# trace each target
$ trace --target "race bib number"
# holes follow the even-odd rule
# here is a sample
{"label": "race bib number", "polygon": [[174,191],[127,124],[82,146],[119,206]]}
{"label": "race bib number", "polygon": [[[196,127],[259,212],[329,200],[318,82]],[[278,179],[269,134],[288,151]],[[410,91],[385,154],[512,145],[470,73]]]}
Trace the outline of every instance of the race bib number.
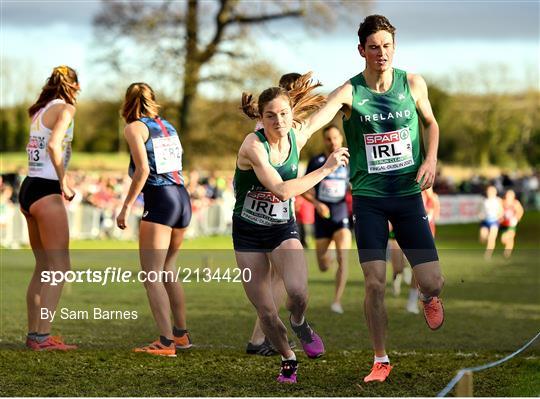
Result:
{"label": "race bib number", "polygon": [[45,138],[40,136],[30,136],[28,144],[26,148],[29,164],[29,171],[34,172],[40,172],[43,168],[47,155],[46,147]]}
{"label": "race bib number", "polygon": [[338,202],[343,200],[346,194],[347,184],[345,180],[339,180],[325,179],[320,182],[318,192],[318,196],[320,201],[333,203]]}
{"label": "race bib number", "polygon": [[278,224],[283,224],[288,222],[290,218],[290,211],[291,201],[280,201],[275,195],[268,191],[249,191],[246,195],[243,206],[241,216],[246,219],[260,225],[268,226]]}
{"label": "race bib number", "polygon": [[412,145],[410,137],[410,132],[408,126],[406,128],[394,131],[382,133],[365,134],[364,137],[368,173],[378,173],[402,169],[414,164]]}
{"label": "race bib number", "polygon": [[156,167],[156,173],[161,174],[182,170],[182,147],[180,142],[178,136],[171,136],[167,137],[152,138],[152,143],[153,143]]}

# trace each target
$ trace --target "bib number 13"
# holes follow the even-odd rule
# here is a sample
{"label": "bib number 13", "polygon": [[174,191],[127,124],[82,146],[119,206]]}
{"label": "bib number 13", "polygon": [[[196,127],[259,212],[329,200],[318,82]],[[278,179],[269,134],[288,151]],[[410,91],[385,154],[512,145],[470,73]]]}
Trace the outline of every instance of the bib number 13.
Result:
{"label": "bib number 13", "polygon": [[27,149],[28,159],[29,161],[38,162],[40,159],[40,150],[38,149]]}

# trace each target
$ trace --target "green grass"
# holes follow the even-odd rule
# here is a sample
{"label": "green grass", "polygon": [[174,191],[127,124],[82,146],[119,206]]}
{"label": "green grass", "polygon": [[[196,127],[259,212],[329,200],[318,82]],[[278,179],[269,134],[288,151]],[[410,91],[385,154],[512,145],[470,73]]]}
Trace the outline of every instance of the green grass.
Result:
{"label": "green grass", "polygon": [[[78,351],[69,353],[36,353],[25,350],[22,344],[26,330],[25,290],[32,271],[32,255],[29,250],[2,251],[0,309],[0,395],[5,396],[432,396],[441,390],[460,368],[474,366],[497,360],[517,349],[540,330],[540,281],[538,233],[540,214],[529,212],[520,226],[516,251],[512,260],[504,260],[499,249],[491,262],[483,261],[481,246],[476,243],[477,225],[443,226],[438,228],[441,263],[446,280],[443,298],[446,311],[445,325],[436,332],[429,331],[421,317],[405,313],[406,290],[398,297],[393,297],[388,287],[386,302],[389,318],[388,349],[394,368],[388,383],[368,385],[361,382],[372,361],[369,337],[362,310],[364,291],[363,278],[353,250],[350,255],[350,275],[343,303],[345,315],[334,315],[329,310],[333,289],[332,274],[318,272],[313,251],[308,251],[310,300],[307,317],[326,342],[327,354],[320,360],[309,360],[301,352],[297,352],[300,361],[299,382],[296,386],[281,386],[274,382],[279,366],[278,357],[266,358],[244,355],[243,351],[253,325],[254,312],[239,283],[185,283],[188,324],[196,347],[173,358],[158,358],[130,353],[130,349],[155,338],[157,334],[142,285],[138,283],[112,284],[106,285],[74,283],[66,285],[60,306],[79,310],[91,310],[94,306],[114,310],[136,310],[139,316],[137,320],[59,320],[54,322],[54,332],[81,346]],[[474,396],[540,396],[540,348],[538,344],[500,366],[474,374]],[[74,268],[118,266],[138,271],[138,256],[135,243],[98,241],[73,243],[72,257]],[[178,264],[183,267],[236,267],[229,237],[211,237],[187,241]],[[286,311],[280,313],[286,321]]]}
{"label": "green grass", "polygon": [[[469,249],[481,250],[484,247],[477,241],[478,231],[478,224],[473,224],[437,226],[437,247],[442,250]],[[536,211],[529,211],[526,215],[522,223],[519,224],[516,242],[516,249],[540,249],[540,212]],[[188,239],[183,242],[182,249],[232,249],[232,238],[229,236],[211,236],[209,237],[202,237],[195,239]],[[97,240],[93,241],[75,240],[70,243],[71,249],[137,249],[138,245],[136,241],[125,241]],[[309,236],[308,242],[309,248],[314,248],[314,240]],[[496,247],[501,248],[500,240]],[[355,247],[354,241],[352,246]]]}

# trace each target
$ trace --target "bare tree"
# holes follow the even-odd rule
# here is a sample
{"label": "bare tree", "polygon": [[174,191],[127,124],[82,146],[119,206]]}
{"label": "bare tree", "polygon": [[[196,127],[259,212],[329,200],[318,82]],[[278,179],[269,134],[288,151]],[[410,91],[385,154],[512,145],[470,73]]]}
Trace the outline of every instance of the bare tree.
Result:
{"label": "bare tree", "polygon": [[[238,82],[246,77],[223,65],[233,65],[232,61],[242,58],[249,62],[243,41],[249,38],[250,27],[292,19],[314,29],[334,24],[337,20],[351,14],[350,9],[366,8],[367,2],[336,1],[331,3],[305,0],[287,1],[283,0],[263,1],[218,0],[214,1],[191,0],[183,1],[142,2],[103,0],[103,9],[96,17],[94,23],[100,43],[107,49],[105,61],[118,71],[134,63],[124,62],[129,56],[126,49],[136,47],[145,52],[136,56],[138,67],[151,68],[156,72],[173,73],[183,84],[177,89],[182,92],[178,120],[181,132],[189,137],[194,129],[192,121],[193,106],[200,84],[211,82]],[[174,83],[170,79],[169,90]]]}

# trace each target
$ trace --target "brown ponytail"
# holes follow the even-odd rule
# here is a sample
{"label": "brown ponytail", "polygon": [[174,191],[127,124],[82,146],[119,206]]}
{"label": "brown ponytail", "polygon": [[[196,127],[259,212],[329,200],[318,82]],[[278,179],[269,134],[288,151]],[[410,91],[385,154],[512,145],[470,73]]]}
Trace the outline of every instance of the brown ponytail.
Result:
{"label": "brown ponytail", "polygon": [[265,90],[260,94],[256,106],[253,97],[250,93],[243,93],[241,108],[244,113],[252,119],[261,118],[266,105],[273,100],[281,96],[287,99],[292,110],[294,123],[300,124],[304,121],[308,114],[320,108],[325,104],[326,100],[323,95],[312,94],[312,90],[323,85],[319,82],[315,82],[311,79],[312,71],[300,76],[293,82],[289,91],[282,87],[272,87]]}
{"label": "brown ponytail", "polygon": [[259,112],[252,94],[244,92],[242,94],[241,108],[245,115],[246,114],[249,118],[253,119],[257,119],[260,118]]}
{"label": "brown ponytail", "polygon": [[326,99],[324,96],[312,93],[316,88],[323,86],[320,82],[312,80],[312,72],[308,72],[300,77],[293,83],[291,88],[288,92],[292,105],[293,116],[296,123],[301,124],[307,117],[311,113],[321,108],[326,103]]}
{"label": "brown ponytail", "polygon": [[298,73],[292,72],[294,73],[289,73],[282,75],[279,81],[279,86],[287,90],[290,90],[295,81],[297,81],[302,75]]}
{"label": "brown ponytail", "polygon": [[31,117],[48,103],[55,99],[62,99],[67,103],[73,105],[76,103],[76,96],[79,86],[77,75],[75,71],[68,66],[63,65],[54,68],[50,76],[43,87],[37,101],[33,105],[29,107],[28,112],[29,116]]}
{"label": "brown ponytail", "polygon": [[139,119],[144,116],[153,118],[158,116],[160,107],[156,100],[154,92],[148,84],[141,82],[136,83],[132,83],[126,91],[125,98],[121,111],[121,115],[128,124]]}

